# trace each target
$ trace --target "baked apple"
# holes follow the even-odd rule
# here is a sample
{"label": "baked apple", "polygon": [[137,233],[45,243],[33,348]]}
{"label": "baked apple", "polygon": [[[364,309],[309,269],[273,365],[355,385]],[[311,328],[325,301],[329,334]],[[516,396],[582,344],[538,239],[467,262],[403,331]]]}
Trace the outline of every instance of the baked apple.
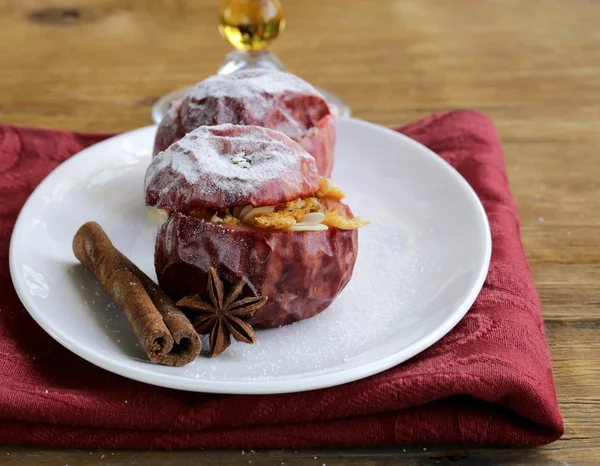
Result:
{"label": "baked apple", "polygon": [[146,174],[145,186],[147,204],[162,210],[166,219],[158,231],[155,253],[155,267],[160,286],[175,300],[191,295],[205,295],[208,269],[213,266],[224,281],[233,284],[243,278],[253,294],[268,297],[268,302],[249,319],[248,323],[258,328],[276,327],[314,316],[328,307],[350,280],[356,259],[358,247],[358,228],[367,223],[353,215],[349,207],[341,201],[345,194],[328,179],[318,175],[314,159],[298,144],[283,134],[263,127],[234,125],[221,125],[197,128],[154,158]]}
{"label": "baked apple", "polygon": [[240,71],[225,75],[216,75],[198,83],[184,99],[173,104],[160,124],[155,139],[154,154],[158,154],[189,132],[200,126],[209,126],[222,124],[251,125],[261,126],[281,132],[297,142],[315,158],[318,171],[323,176],[330,176],[334,161],[334,150],[338,117],[336,109],[328,105],[322,95],[310,84],[298,77],[289,73],[273,70],[256,69]]}

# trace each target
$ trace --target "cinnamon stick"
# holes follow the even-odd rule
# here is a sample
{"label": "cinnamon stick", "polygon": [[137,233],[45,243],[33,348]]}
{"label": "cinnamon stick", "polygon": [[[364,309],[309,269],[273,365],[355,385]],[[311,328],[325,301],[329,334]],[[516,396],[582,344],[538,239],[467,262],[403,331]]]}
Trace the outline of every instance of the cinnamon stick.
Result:
{"label": "cinnamon stick", "polygon": [[186,316],[178,309],[170,298],[144,273],[127,258],[115,248],[101,226],[95,222],[88,222],[79,229],[73,240],[73,250],[76,257],[97,279],[116,304],[126,316],[150,361],[160,364],[179,367],[191,362],[199,355],[201,348],[200,338]]}

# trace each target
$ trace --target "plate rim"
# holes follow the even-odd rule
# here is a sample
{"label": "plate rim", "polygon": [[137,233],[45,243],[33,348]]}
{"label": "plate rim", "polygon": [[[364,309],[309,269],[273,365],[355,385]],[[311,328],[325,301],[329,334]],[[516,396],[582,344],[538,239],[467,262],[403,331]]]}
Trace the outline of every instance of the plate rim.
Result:
{"label": "plate rim", "polygon": [[128,138],[134,133],[156,129],[156,125],[149,125],[119,134],[88,147],[70,157],[52,170],[36,187],[27,199],[18,215],[11,237],[9,249],[9,266],[12,283],[21,302],[34,321],[57,342],[83,359],[103,369],[130,379],[157,386],[193,392],[228,394],[279,394],[300,392],[332,387],[359,380],[382,372],[407,361],[437,342],[453,329],[468,312],[481,290],[488,274],[492,251],[492,240],[488,218],[481,201],[472,187],[457,170],[437,154],[419,142],[397,131],[380,125],[355,118],[345,118],[355,124],[368,127],[375,131],[398,138],[424,152],[444,169],[468,194],[479,214],[478,216],[483,223],[484,243],[483,264],[469,293],[459,306],[444,320],[425,336],[407,347],[381,358],[359,366],[336,370],[324,369],[315,371],[307,377],[299,376],[295,378],[260,380],[239,380],[235,381],[195,379],[182,377],[172,374],[157,373],[144,367],[133,367],[120,360],[112,359],[102,353],[91,351],[87,346],[71,342],[65,332],[56,331],[50,320],[44,319],[44,313],[36,310],[37,306],[25,291],[23,279],[17,269],[17,248],[19,232],[24,228],[25,220],[35,201],[35,196],[45,185],[50,183],[67,167],[89,151],[105,144],[112,144],[115,140]]}

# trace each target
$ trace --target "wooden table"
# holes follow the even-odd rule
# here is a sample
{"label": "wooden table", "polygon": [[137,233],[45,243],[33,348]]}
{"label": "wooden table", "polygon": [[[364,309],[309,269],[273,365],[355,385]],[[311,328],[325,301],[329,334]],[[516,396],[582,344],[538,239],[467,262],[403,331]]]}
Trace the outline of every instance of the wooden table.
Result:
{"label": "wooden table", "polygon": [[[600,462],[600,233],[600,2],[585,0],[284,0],[289,27],[274,48],[291,71],[346,98],[356,117],[389,126],[402,125],[437,110],[474,107],[495,119],[504,144],[512,185],[522,216],[522,234],[541,297],[560,404],[566,425],[564,439],[543,448],[527,450],[403,447],[389,448],[300,451],[146,452],[79,451],[0,447],[0,464],[80,465],[115,465],[137,461],[146,465],[181,464],[299,464],[303,465],[390,464],[411,460],[413,464],[478,464],[595,464]],[[150,106],[160,95],[213,74],[229,48],[216,32],[215,19],[220,0],[134,0],[4,1],[0,3],[0,122],[87,131],[123,131],[149,124]]]}

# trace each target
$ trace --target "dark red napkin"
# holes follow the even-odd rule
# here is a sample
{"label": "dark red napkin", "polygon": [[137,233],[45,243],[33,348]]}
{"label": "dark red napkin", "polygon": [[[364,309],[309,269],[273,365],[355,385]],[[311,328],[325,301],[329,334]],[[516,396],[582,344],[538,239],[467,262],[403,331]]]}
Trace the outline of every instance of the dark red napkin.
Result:
{"label": "dark red napkin", "polygon": [[97,448],[151,448],[160,449],[233,447],[252,448],[360,446],[412,443],[443,443],[513,445],[539,445],[554,441],[564,433],[556,398],[538,298],[519,237],[519,218],[509,190],[501,145],[491,120],[471,110],[431,116],[399,130],[428,146],[455,167],[477,191],[488,214],[493,236],[493,254],[489,274],[481,293],[465,318],[440,342],[404,364],[367,379],[337,387],[310,392],[272,396],[231,396],[191,393],[155,387],[132,381],[97,368],[60,346],[31,319],[17,297],[9,277],[8,256],[10,234],[20,208],[37,184],[54,168],[72,154],[108,136],[0,126],[0,443]]}

